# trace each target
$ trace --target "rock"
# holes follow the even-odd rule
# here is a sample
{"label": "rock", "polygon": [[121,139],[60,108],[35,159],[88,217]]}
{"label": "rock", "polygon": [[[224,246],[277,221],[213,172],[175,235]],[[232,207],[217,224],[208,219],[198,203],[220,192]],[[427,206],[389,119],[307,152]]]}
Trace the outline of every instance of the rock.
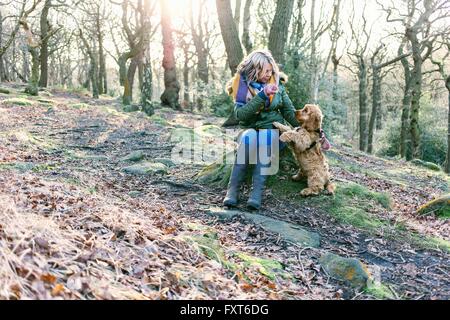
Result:
{"label": "rock", "polygon": [[157,163],[145,162],[146,163],[135,164],[137,165],[130,166],[123,168],[123,171],[130,174],[141,175],[148,175],[155,174],[159,173],[166,174],[168,169],[165,165],[161,163]]}
{"label": "rock", "polygon": [[39,95],[46,97],[51,97],[54,95],[48,91],[44,90],[43,91],[39,91]]}
{"label": "rock", "polygon": [[126,105],[123,107],[123,111],[126,112],[135,112],[140,110],[140,109],[139,105],[133,104],[131,105]]}
{"label": "rock", "polygon": [[25,172],[33,170],[36,166],[34,163],[30,162],[16,162],[13,166],[13,168],[21,172]]}
{"label": "rock", "polygon": [[87,155],[83,157],[83,159],[95,161],[105,161],[109,159],[107,156],[101,155]]}
{"label": "rock", "polygon": [[345,282],[353,287],[358,288],[366,288],[368,281],[372,278],[366,266],[357,259],[353,258],[344,258],[332,253],[326,253],[319,259],[320,265],[324,268],[328,275],[334,278]]}
{"label": "rock", "polygon": [[135,191],[131,191],[127,194],[131,197],[133,198],[137,198],[141,196],[142,196],[142,192],[134,190]]}
{"label": "rock", "polygon": [[245,214],[241,211],[237,210],[231,210],[218,207],[213,207],[207,210],[207,214],[211,216],[216,217],[221,221],[231,220],[232,218]]}
{"label": "rock", "polygon": [[446,194],[435,199],[421,206],[416,212],[420,215],[424,215],[433,214],[440,217],[446,218],[450,218],[450,194]]}
{"label": "rock", "polygon": [[25,98],[13,98],[9,99],[3,100],[3,103],[10,105],[28,106],[30,106],[34,104],[34,102]]}
{"label": "rock", "polygon": [[168,167],[172,167],[176,166],[175,162],[168,158],[155,158],[153,161],[156,163],[161,163],[167,166]]}
{"label": "rock", "polygon": [[122,158],[122,161],[131,161],[136,162],[141,160],[145,157],[144,156],[143,152],[139,150],[140,151],[135,151],[126,156],[127,157]]}
{"label": "rock", "polygon": [[300,226],[278,220],[265,216],[257,214],[249,213],[244,213],[244,218],[247,220],[259,225],[266,230],[271,232],[278,233],[285,240],[290,241],[303,246],[312,247],[316,248],[320,246],[320,235],[317,233],[308,231]]}
{"label": "rock", "polygon": [[419,159],[414,159],[410,162],[418,166],[421,166],[435,171],[439,171],[441,170],[440,166],[436,164],[431,162],[427,162]]}
{"label": "rock", "polygon": [[4,88],[0,88],[0,93],[6,94],[10,94],[12,92],[9,90]]}

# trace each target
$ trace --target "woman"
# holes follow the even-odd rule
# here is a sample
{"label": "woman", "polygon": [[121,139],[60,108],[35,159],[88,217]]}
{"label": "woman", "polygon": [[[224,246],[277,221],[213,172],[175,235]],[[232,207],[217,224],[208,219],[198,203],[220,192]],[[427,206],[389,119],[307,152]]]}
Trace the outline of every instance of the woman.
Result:
{"label": "woman", "polygon": [[274,129],[272,122],[284,123],[284,119],[294,127],[300,126],[295,117],[295,109],[285,90],[283,79],[280,79],[280,72],[278,66],[269,51],[257,50],[251,53],[239,64],[236,74],[231,81],[228,90],[235,103],[234,111],[241,127],[247,129],[238,136],[238,150],[231,174],[226,196],[223,202],[225,206],[232,207],[237,205],[239,188],[245,176],[246,170],[250,163],[255,163],[252,179],[253,183],[252,191],[247,203],[248,208],[258,210],[261,206],[262,194],[267,176],[267,170],[271,163],[264,161],[263,157],[265,150],[269,150],[268,156],[273,159],[273,146],[279,143],[278,131]]}

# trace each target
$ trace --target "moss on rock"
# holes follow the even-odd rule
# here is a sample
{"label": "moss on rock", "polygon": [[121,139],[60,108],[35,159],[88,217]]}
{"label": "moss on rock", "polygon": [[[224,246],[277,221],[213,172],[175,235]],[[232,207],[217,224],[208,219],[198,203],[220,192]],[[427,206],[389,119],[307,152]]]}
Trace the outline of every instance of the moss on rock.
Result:
{"label": "moss on rock", "polygon": [[30,106],[34,104],[34,102],[33,101],[25,98],[11,98],[9,99],[3,100],[3,103],[9,105]]}
{"label": "moss on rock", "polygon": [[428,215],[433,214],[439,217],[447,219],[450,218],[450,194],[446,194],[426,203],[420,207],[416,212],[420,215]]}
{"label": "moss on rock", "polygon": [[321,265],[327,273],[327,274],[336,279],[347,283],[353,287],[358,288],[366,288],[369,279],[371,279],[371,276],[366,266],[357,259],[353,258],[344,258],[332,253],[327,253],[322,255],[319,261]]}

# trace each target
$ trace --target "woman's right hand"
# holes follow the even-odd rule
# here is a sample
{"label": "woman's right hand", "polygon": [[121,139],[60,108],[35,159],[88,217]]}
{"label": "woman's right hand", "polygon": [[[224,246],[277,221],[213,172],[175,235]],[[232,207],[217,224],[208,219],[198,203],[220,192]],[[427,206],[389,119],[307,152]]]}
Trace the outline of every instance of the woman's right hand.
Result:
{"label": "woman's right hand", "polygon": [[264,89],[264,94],[265,92],[266,96],[271,96],[277,92],[278,90],[278,86],[274,84],[269,84],[267,85],[266,85]]}

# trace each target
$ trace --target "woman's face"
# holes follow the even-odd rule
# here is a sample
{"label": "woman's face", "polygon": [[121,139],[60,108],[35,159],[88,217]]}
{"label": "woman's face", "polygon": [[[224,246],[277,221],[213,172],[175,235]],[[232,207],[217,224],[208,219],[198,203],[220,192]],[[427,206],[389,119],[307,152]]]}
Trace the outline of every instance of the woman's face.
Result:
{"label": "woman's face", "polygon": [[273,72],[273,68],[271,64],[269,63],[265,63],[261,72],[259,73],[258,78],[258,82],[265,83],[267,83],[270,79],[272,76]]}

